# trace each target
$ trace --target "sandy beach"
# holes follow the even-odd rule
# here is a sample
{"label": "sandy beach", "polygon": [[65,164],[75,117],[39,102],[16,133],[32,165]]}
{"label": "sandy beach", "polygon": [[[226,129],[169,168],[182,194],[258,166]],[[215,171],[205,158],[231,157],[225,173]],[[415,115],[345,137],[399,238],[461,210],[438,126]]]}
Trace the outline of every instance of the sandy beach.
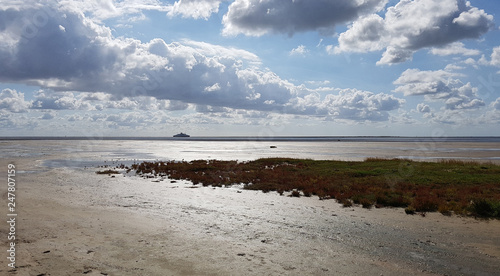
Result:
{"label": "sandy beach", "polygon": [[[40,155],[24,156],[1,161],[1,178],[6,179],[8,163],[16,165],[16,270],[9,269],[7,256],[9,225],[3,222],[0,228],[3,250],[0,266],[0,274],[21,275],[283,275],[496,275],[500,269],[500,221],[446,216],[437,213],[409,216],[401,209],[382,209],[344,208],[333,200],[319,200],[315,197],[307,198],[293,198],[272,193],[244,190],[238,187],[226,188],[203,187],[180,181],[147,179],[120,175],[113,176],[96,174],[97,169],[91,166],[50,168],[43,165],[46,160],[71,160],[75,154],[48,152]],[[3,183],[1,205],[7,214],[7,183]],[[94,155],[92,150],[77,157]]]}

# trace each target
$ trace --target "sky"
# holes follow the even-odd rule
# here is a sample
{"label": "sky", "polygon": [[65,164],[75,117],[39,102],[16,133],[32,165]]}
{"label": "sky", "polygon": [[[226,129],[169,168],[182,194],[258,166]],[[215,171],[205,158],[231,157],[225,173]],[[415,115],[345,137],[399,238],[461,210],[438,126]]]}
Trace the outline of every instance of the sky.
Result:
{"label": "sky", "polygon": [[182,0],[175,1],[143,0],[62,1],[0,0],[0,136],[142,136],[169,137],[181,131],[196,136],[433,136],[500,136],[500,2],[488,0]]}

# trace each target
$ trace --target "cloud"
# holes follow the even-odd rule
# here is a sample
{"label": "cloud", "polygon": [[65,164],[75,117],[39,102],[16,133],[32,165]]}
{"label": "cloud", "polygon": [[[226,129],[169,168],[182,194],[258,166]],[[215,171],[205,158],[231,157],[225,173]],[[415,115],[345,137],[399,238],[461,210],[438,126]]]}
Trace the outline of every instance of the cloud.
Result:
{"label": "cloud", "polygon": [[447,98],[450,94],[450,87],[451,82],[457,83],[457,81],[450,78],[456,75],[454,73],[442,70],[432,71],[422,71],[418,69],[408,69],[401,74],[401,76],[393,83],[399,85],[395,90],[395,92],[404,93],[405,96],[425,95],[429,95],[435,98]]}
{"label": "cloud", "polygon": [[452,110],[459,109],[457,110],[464,109],[476,109],[485,106],[485,102],[477,96],[478,88],[474,87],[469,83],[468,83],[460,87],[454,89],[456,92],[450,97],[445,101],[446,109]]}
{"label": "cloud", "polygon": [[300,45],[296,48],[292,49],[289,53],[290,56],[304,56],[310,51],[304,45]]}
{"label": "cloud", "polygon": [[431,111],[431,110],[430,106],[423,103],[421,103],[417,105],[417,111],[421,113],[430,113]]}
{"label": "cloud", "polygon": [[389,111],[395,110],[401,107],[406,101],[387,94],[376,94],[366,91],[361,91],[354,89],[345,89],[340,91],[338,95],[328,95],[321,105],[325,108],[329,110],[329,114],[333,115],[334,118],[354,120],[357,121],[363,120],[370,121],[387,121],[389,118]]}
{"label": "cloud", "polygon": [[500,112],[500,97],[498,98],[497,98],[495,102],[492,103],[492,107],[496,110],[499,110]]}
{"label": "cloud", "polygon": [[180,15],[186,18],[203,19],[207,20],[213,13],[217,13],[222,0],[179,0],[174,3],[170,8],[167,14],[170,16],[175,16]]}
{"label": "cloud", "polygon": [[25,131],[26,130],[30,130],[38,126],[38,122],[27,116],[19,114],[14,114],[10,112],[7,112],[1,109],[0,110],[0,127],[3,129],[9,129]]}
{"label": "cloud", "polygon": [[31,102],[25,101],[24,97],[24,93],[18,92],[12,89],[3,89],[0,93],[0,110],[6,110],[15,113],[20,113],[27,112],[31,106]]}
{"label": "cloud", "polygon": [[336,89],[338,94],[326,94],[323,99],[318,93],[312,93],[302,97],[295,97],[290,103],[288,109],[289,113],[301,115],[308,115],[323,116],[332,120],[374,121],[385,121],[389,119],[389,112],[400,108],[405,102],[405,100],[397,98],[391,95],[381,93],[377,94],[367,91],[363,91],[355,89]]}
{"label": "cloud", "polygon": [[491,61],[490,63],[491,65],[500,67],[500,46],[494,48],[491,57]]}
{"label": "cloud", "polygon": [[173,5],[166,5],[158,0],[128,0],[120,1],[104,0],[106,1],[98,0],[75,1],[73,0],[63,0],[58,2],[57,7],[62,10],[71,12],[72,13],[84,13],[97,22],[113,18],[127,18],[125,20],[134,21],[146,19],[142,11],[155,11],[168,12],[173,9]]}
{"label": "cloud", "polygon": [[449,110],[462,109],[475,109],[486,105],[484,101],[477,96],[478,89],[469,83],[463,84],[458,78],[459,74],[443,70],[431,71],[422,71],[418,69],[408,69],[402,73],[400,77],[393,83],[399,86],[393,91],[402,93],[406,96],[413,96],[424,95],[428,100],[439,101],[444,101],[445,108]]}
{"label": "cloud", "polygon": [[[351,52],[365,52],[385,50],[382,57],[377,64],[389,64],[400,63],[411,59],[414,52],[426,47],[445,47],[449,44],[465,39],[471,39],[478,38],[494,27],[493,16],[473,6],[464,0],[445,0],[441,1],[427,0],[419,0],[411,1],[403,0],[394,6],[388,8],[384,18],[376,14],[365,16],[354,22],[347,31],[339,35],[339,45],[334,48],[334,53]],[[472,55],[477,53],[473,50],[466,50],[459,44],[453,44],[442,50],[435,50],[435,53],[442,54],[456,53]]]}
{"label": "cloud", "polygon": [[[0,49],[0,56],[5,62],[0,69],[0,80],[7,82],[20,82],[60,91],[105,92],[119,97],[152,96],[158,99],[165,99],[197,103],[207,103],[215,105],[226,105],[238,102],[243,106],[257,105],[258,102],[248,100],[258,93],[254,91],[259,88],[267,93],[261,98],[267,100],[290,92],[285,82],[269,73],[250,68],[258,64],[258,59],[255,55],[243,50],[218,46],[200,42],[186,41],[167,44],[162,39],[155,39],[146,44],[137,40],[113,37],[109,29],[91,22],[80,14],[52,10],[53,15],[29,37],[24,37],[16,28],[17,24],[27,21],[37,13],[36,8],[26,10],[12,11],[1,33],[15,39],[14,43]],[[221,88],[217,93],[209,95],[202,93],[205,87],[209,87],[219,82]],[[38,102],[38,106],[46,106],[48,102],[44,103]],[[61,32],[60,25],[65,26],[66,31]],[[274,101],[282,102],[281,98]],[[48,108],[55,108],[54,104]]]}
{"label": "cloud", "polygon": [[465,45],[461,42],[455,42],[450,44],[443,47],[435,48],[431,49],[431,53],[435,55],[445,56],[450,55],[457,55],[472,56],[481,54],[482,53],[478,50],[470,49],[465,48]]}
{"label": "cloud", "polygon": [[[43,79],[48,81],[53,78],[61,82],[68,81],[72,78],[94,78],[94,75],[104,73],[109,70],[113,70],[113,65],[119,56],[118,48],[108,46],[103,35],[109,35],[109,30],[99,27],[77,14],[57,12],[48,8],[43,9],[29,8],[25,10],[0,10],[0,18],[3,18],[3,27],[0,33],[0,37],[7,37],[11,43],[1,45],[0,50],[0,59],[4,62],[0,68],[0,81],[23,82],[27,83],[31,80]],[[61,30],[60,26],[64,26],[65,31]]]}
{"label": "cloud", "polygon": [[38,119],[45,120],[50,120],[56,117],[56,116],[55,112],[44,112],[42,116]]}
{"label": "cloud", "polygon": [[100,22],[112,18],[122,18],[121,22],[133,22],[147,19],[142,11],[156,11],[165,12],[169,17],[180,16],[184,18],[207,19],[214,13],[218,12],[221,3],[230,0],[179,0],[172,3],[165,4],[158,0],[136,0],[114,1],[102,1],[96,0],[84,1],[64,0],[59,2],[59,7],[72,12],[82,12],[88,15],[95,21]]}
{"label": "cloud", "polygon": [[[41,90],[35,93],[31,109],[52,110],[92,110],[114,109],[143,110],[183,110],[191,106],[208,106],[216,110],[240,110],[312,116],[326,116],[330,118],[367,121],[388,120],[389,112],[399,108],[404,101],[391,95],[353,90],[342,90],[336,94],[325,94],[325,88],[308,89],[303,85],[297,86],[281,78],[269,69],[263,68],[259,56],[244,50],[189,40],[167,43],[161,39],[154,39],[148,42],[113,36],[110,29],[69,8],[62,9],[46,7],[51,15],[35,26],[31,33],[27,34],[18,28],[41,12],[36,5],[10,11],[9,16],[5,17],[0,35],[9,38],[11,43],[0,44],[0,57],[6,61],[0,69],[0,81],[14,82],[40,86]],[[331,5],[321,1],[309,2],[296,1],[297,5],[311,5],[317,8],[317,5]],[[361,10],[367,5],[372,7],[381,1],[369,1],[355,6]],[[343,3],[352,8],[353,1]],[[2,14],[8,11],[0,10]]]}
{"label": "cloud", "polygon": [[235,0],[228,8],[228,12],[223,18],[224,27],[223,32],[224,35],[233,35],[242,34],[250,36],[260,36],[269,33],[279,33],[292,35],[297,32],[312,31],[318,30],[324,32],[333,33],[336,25],[354,20],[362,15],[380,11],[386,4],[388,0],[363,0],[359,1],[345,0],[329,1],[331,0],[296,0],[292,1],[274,0],[261,1],[259,0]]}
{"label": "cloud", "polygon": [[49,90],[40,90],[35,93],[35,100],[30,105],[30,109],[41,110],[83,110],[92,111],[97,110],[101,111],[105,109],[132,110],[147,110],[151,111],[156,110],[167,110],[171,111],[178,110],[184,110],[188,108],[188,104],[179,101],[159,99],[149,96],[139,96],[131,98],[127,97],[123,97],[116,99],[113,95],[100,92],[94,93],[56,92]]}
{"label": "cloud", "polygon": [[69,92],[64,92],[52,93],[49,91],[40,90],[35,93],[35,101],[34,99],[31,109],[58,110],[74,110],[79,109],[82,103],[75,98],[73,93]]}

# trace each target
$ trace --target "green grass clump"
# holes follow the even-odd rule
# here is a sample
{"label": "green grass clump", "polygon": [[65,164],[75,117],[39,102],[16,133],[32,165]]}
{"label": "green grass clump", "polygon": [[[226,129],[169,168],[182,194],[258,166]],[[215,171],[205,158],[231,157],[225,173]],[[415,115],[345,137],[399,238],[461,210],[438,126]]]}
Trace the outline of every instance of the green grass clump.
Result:
{"label": "green grass clump", "polygon": [[472,203],[469,207],[469,209],[472,215],[479,217],[498,218],[500,218],[500,200],[496,200],[486,199],[482,198],[474,201]]}
{"label": "green grass clump", "polygon": [[438,211],[446,215],[453,213],[463,215],[498,218],[500,214],[500,165],[450,160],[438,162],[418,162],[406,159],[385,159],[371,158],[362,162],[309,160],[310,159],[266,158],[246,162],[209,160],[197,160],[189,162],[144,162],[140,164],[135,164],[131,167],[139,174],[147,173],[157,175],[165,175],[172,179],[182,179],[191,181],[195,184],[201,183],[206,186],[229,186],[235,184],[244,184],[245,189],[260,190],[265,192],[276,191],[281,194],[292,191],[292,196],[300,196],[300,191],[306,196],[316,195],[321,199],[335,199],[346,207],[357,203],[365,208],[378,207],[401,207],[413,212],[433,212]]}

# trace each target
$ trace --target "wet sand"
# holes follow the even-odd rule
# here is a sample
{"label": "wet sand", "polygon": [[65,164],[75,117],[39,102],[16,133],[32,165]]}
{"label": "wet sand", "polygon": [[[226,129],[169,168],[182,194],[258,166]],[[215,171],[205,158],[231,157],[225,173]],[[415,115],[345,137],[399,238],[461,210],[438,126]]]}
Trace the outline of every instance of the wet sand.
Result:
{"label": "wet sand", "polygon": [[[71,159],[71,154],[52,154],[14,158],[0,161],[1,168],[6,168],[9,162],[14,162],[18,171],[17,176],[16,206],[18,213],[16,229],[16,271],[9,271],[6,249],[0,259],[0,274],[25,275],[357,275],[496,275],[500,269],[500,220],[483,221],[471,218],[447,217],[437,213],[409,216],[401,209],[381,209],[343,208],[333,200],[320,201],[316,198],[295,198],[268,193],[230,188],[201,187],[180,181],[163,180],[159,182],[135,177],[97,175],[94,168],[45,168],[41,165],[47,159]],[[2,223],[0,229],[3,249],[7,246],[8,224]],[[0,204],[7,211],[6,182]],[[0,179],[5,179],[6,169],[2,170]]]}

